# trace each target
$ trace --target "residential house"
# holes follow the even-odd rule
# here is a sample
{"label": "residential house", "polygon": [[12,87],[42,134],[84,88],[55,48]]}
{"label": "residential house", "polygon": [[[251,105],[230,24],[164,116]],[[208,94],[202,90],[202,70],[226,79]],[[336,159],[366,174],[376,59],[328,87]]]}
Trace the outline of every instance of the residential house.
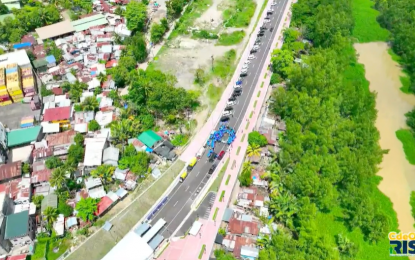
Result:
{"label": "residential house", "polygon": [[103,196],[99,202],[98,202],[97,206],[97,210],[94,214],[99,217],[100,216],[101,216],[110,209],[114,202],[110,197],[106,196]]}
{"label": "residential house", "polygon": [[115,119],[115,113],[111,111],[104,112],[100,111],[96,113],[95,119],[101,127],[102,128],[104,128],[109,124]]}
{"label": "residential house", "polygon": [[137,152],[144,151],[145,151],[147,147],[141,142],[136,138],[130,138],[132,139],[128,139],[128,144],[132,144],[135,148]]}
{"label": "residential house", "polygon": [[103,151],[108,145],[107,138],[101,137],[99,138],[85,138],[84,142],[85,144],[85,152],[84,163],[84,167],[91,168],[98,166],[102,164]]}
{"label": "residential house", "polygon": [[227,232],[234,235],[249,237],[257,237],[259,233],[260,225],[259,223],[253,221],[251,222],[235,219],[237,218],[231,218],[227,227]]}
{"label": "residential house", "polygon": [[8,163],[10,164],[5,164],[0,166],[0,183],[4,183],[11,180],[21,177],[22,173],[21,168],[21,163],[19,160],[18,162]]}
{"label": "residential house", "polygon": [[56,156],[60,156],[68,154],[69,147],[73,144],[74,144],[74,138],[76,134],[77,133],[73,130],[63,132],[46,136],[47,145],[53,149],[53,155]]}
{"label": "residential house", "polygon": [[23,178],[19,181],[17,186],[17,190],[12,190],[12,194],[11,194],[15,204],[19,205],[20,204],[30,204],[31,191],[31,178]]}
{"label": "residential house", "polygon": [[106,194],[106,193],[102,184],[101,180],[98,178],[94,178],[90,177],[90,178],[85,179],[85,186],[87,190],[89,197],[93,198],[95,199],[104,197]]}
{"label": "residential house", "polygon": [[60,124],[60,127],[70,128],[70,121],[72,117],[72,110],[71,106],[66,106],[64,107],[58,107],[46,109],[43,116],[43,122],[58,123]]}
{"label": "residential house", "polygon": [[138,136],[138,140],[148,147],[149,148],[153,149],[159,144],[163,142],[162,138],[153,131],[152,130],[148,130],[142,133]]}
{"label": "residential house", "polygon": [[9,162],[15,162],[20,161],[24,163],[31,163],[32,161],[32,154],[34,146],[32,145],[26,145],[28,146],[17,147],[9,150]]}
{"label": "residential house", "polygon": [[63,236],[64,234],[64,232],[65,218],[63,214],[59,214],[57,220],[53,223],[53,227],[57,236]]}
{"label": "residential house", "polygon": [[119,149],[115,147],[109,147],[105,149],[103,155],[103,164],[106,164],[111,165],[116,167],[118,166],[119,154]]}
{"label": "residential house", "polygon": [[126,169],[122,170],[117,167],[114,172],[113,177],[114,179],[122,181],[125,181],[128,173],[129,171],[129,169]]}
{"label": "residential house", "polygon": [[242,245],[240,252],[240,256],[242,259],[251,260],[258,259],[259,255],[259,249],[255,247],[243,246]]}
{"label": "residential house", "polygon": [[43,138],[43,134],[41,132],[42,127],[40,126],[35,126],[31,127],[13,130],[7,133],[7,144],[8,148],[25,146],[26,145],[36,142],[42,139]]}
{"label": "residential house", "polygon": [[65,222],[65,228],[68,230],[77,226],[78,224],[77,218],[75,217],[68,217]]}
{"label": "residential house", "polygon": [[7,240],[11,243],[13,247],[17,247],[27,245],[33,243],[35,236],[35,223],[34,219],[29,216],[29,211],[25,211],[13,214],[6,217],[6,225],[4,237]]}
{"label": "residential house", "polygon": [[0,255],[4,255],[8,253],[11,249],[12,245],[9,241],[4,239],[5,230],[6,226],[6,220],[7,216],[13,213],[14,209],[13,201],[11,199],[6,192],[1,192],[0,195],[0,205],[1,209],[0,216]]}
{"label": "residential house", "polygon": [[52,170],[51,169],[47,169],[44,161],[39,161],[32,164],[33,171],[31,175],[31,182],[35,187],[37,186],[41,186],[45,183],[48,183],[50,178],[52,174]]}
{"label": "residential house", "polygon": [[[221,244],[225,247],[225,250],[230,252],[238,259],[243,259],[245,258],[241,258],[242,254],[242,247],[243,248],[247,246],[251,247],[255,247],[255,242],[257,241],[251,238],[236,236],[232,234],[227,234],[229,235],[226,235]],[[243,253],[246,254],[245,251]]]}

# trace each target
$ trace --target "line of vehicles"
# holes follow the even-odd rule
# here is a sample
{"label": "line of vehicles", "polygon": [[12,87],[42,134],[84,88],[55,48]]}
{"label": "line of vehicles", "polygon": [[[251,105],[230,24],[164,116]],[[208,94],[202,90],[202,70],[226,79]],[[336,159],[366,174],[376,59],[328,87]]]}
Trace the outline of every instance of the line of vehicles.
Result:
{"label": "line of vehicles", "polygon": [[[260,30],[257,35],[257,38],[254,45],[250,51],[250,54],[247,59],[244,63],[241,69],[239,78],[238,79],[233,87],[233,91],[231,95],[228,99],[224,110],[222,113],[220,120],[221,126],[219,131],[223,131],[223,128],[230,129],[228,126],[224,126],[229,122],[231,116],[233,116],[234,112],[234,107],[238,102],[237,98],[242,95],[243,86],[242,88],[243,78],[248,75],[249,65],[256,58],[255,54],[260,48],[262,38],[268,28],[267,28],[266,24],[271,21],[270,16],[273,15],[274,9],[271,7],[267,12],[267,14],[263,24],[260,28]],[[180,182],[184,182],[187,177],[189,172],[193,169],[196,164],[201,158],[204,153],[211,142],[211,147],[208,153],[209,162],[213,162],[214,162],[208,171],[208,174],[212,174],[217,167],[218,163],[214,159],[221,160],[225,154],[225,150],[221,150],[217,155],[214,151],[214,141],[219,141],[211,137],[218,131],[214,131],[213,131],[207,141],[205,145],[197,152],[196,156],[191,159],[186,168],[180,175]],[[234,135],[232,141],[221,142],[229,144],[235,139]],[[272,32],[274,28],[270,26],[269,31]],[[277,5],[275,1],[270,5],[272,6]],[[233,133],[235,132],[232,128]]]}

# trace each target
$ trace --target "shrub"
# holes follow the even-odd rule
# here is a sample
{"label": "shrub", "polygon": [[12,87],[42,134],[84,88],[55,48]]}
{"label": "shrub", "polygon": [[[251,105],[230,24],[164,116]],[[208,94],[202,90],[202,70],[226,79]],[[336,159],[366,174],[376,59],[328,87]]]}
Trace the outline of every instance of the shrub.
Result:
{"label": "shrub", "polygon": [[253,146],[254,145],[260,145],[258,146],[262,147],[268,144],[268,142],[265,136],[264,136],[257,131],[254,131],[248,134],[248,141],[249,145]]}
{"label": "shrub", "polygon": [[206,30],[202,30],[198,31],[194,30],[193,29],[192,34],[194,38],[205,39],[217,39],[219,38],[217,34],[209,32]]}
{"label": "shrub", "polygon": [[91,131],[96,131],[100,129],[101,128],[97,121],[95,120],[91,120],[88,124],[88,130]]}
{"label": "shrub", "polygon": [[175,146],[182,146],[184,145],[188,142],[189,138],[187,135],[179,134],[177,135],[176,135],[172,141],[172,144]]}

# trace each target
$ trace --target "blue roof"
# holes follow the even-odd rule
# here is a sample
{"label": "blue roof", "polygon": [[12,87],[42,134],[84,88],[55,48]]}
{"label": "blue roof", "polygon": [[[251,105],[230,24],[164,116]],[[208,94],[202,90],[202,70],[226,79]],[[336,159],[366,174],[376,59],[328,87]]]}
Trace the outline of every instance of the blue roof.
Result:
{"label": "blue roof", "polygon": [[77,225],[77,218],[75,217],[70,217],[66,219],[66,227],[69,228],[75,225]]}
{"label": "blue roof", "polygon": [[30,42],[26,42],[24,43],[14,44],[13,47],[14,49],[18,49],[22,48],[29,47],[32,45]]}
{"label": "blue roof", "polygon": [[50,64],[51,63],[56,63],[56,59],[55,58],[53,55],[50,55],[45,57],[46,61]]}
{"label": "blue roof", "polygon": [[156,235],[148,244],[154,251],[161,243],[164,239],[164,237],[163,236],[158,234],[159,235]]}
{"label": "blue roof", "polygon": [[142,224],[135,229],[134,230],[135,233],[141,237],[144,234],[149,230],[151,226],[147,223],[144,223]]}
{"label": "blue roof", "polygon": [[116,192],[116,195],[121,198],[122,198],[127,195],[128,192],[124,189],[123,188],[119,188]]}

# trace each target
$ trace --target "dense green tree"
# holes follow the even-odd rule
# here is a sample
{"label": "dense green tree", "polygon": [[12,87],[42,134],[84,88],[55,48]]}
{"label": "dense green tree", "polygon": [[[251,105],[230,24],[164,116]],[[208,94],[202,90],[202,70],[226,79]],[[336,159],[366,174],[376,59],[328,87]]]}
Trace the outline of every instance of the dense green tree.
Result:
{"label": "dense green tree", "polygon": [[58,205],[58,209],[57,209],[59,214],[63,214],[65,216],[63,217],[68,217],[72,216],[73,212],[73,208],[64,202],[59,202]]}
{"label": "dense green tree", "polygon": [[84,143],[84,137],[81,133],[77,133],[74,138],[75,145],[76,144],[82,146]]}
{"label": "dense green tree", "polygon": [[253,168],[250,164],[250,162],[245,162],[243,165],[240,175],[239,174],[238,179],[239,181],[241,186],[248,187],[252,184],[253,181],[251,176],[252,172],[252,168]]}
{"label": "dense green tree", "polygon": [[92,221],[95,219],[95,215],[94,214],[97,210],[97,200],[89,197],[85,199],[83,197],[76,205],[77,216],[81,218],[84,221]]}
{"label": "dense green tree", "polygon": [[99,166],[98,167],[90,172],[91,176],[95,178],[100,178],[104,185],[109,183],[113,180],[112,179],[115,169],[115,167],[111,165],[108,165],[104,164]]}
{"label": "dense green tree", "polygon": [[0,6],[0,15],[8,14],[9,12],[9,10],[7,6],[1,3]]}
{"label": "dense green tree", "polygon": [[128,140],[134,136],[136,136],[140,132],[141,128],[140,124],[138,120],[123,119],[113,123],[110,128],[111,130],[111,136],[113,140],[117,143],[119,143],[126,144]]}
{"label": "dense green tree", "polygon": [[88,124],[88,130],[93,132],[101,129],[101,127],[96,120],[91,120]]}
{"label": "dense green tree", "polygon": [[40,208],[41,207],[41,203],[44,198],[44,196],[42,195],[35,195],[32,197],[32,201],[36,206],[36,208]]}
{"label": "dense green tree", "polygon": [[187,2],[186,0],[170,0],[166,2],[167,10],[167,15],[172,18],[175,18],[179,16],[183,10],[183,9]]}
{"label": "dense green tree", "polygon": [[271,63],[272,61],[272,68],[274,73],[278,73],[281,77],[285,79],[288,75],[288,71],[294,60],[292,52],[288,50],[280,49],[275,49],[272,54]]}
{"label": "dense green tree", "polygon": [[58,167],[53,170],[51,177],[49,183],[50,181],[51,186],[60,189],[64,187],[65,187],[66,181],[66,172],[62,167]]}
{"label": "dense green tree", "polygon": [[[126,40],[126,44],[128,44],[127,50],[127,54],[125,55],[131,55],[135,59],[133,68],[135,68],[137,62],[140,63],[144,62],[148,56],[147,45],[144,35],[140,33],[137,33],[131,37]],[[130,64],[127,66],[130,67],[129,71],[133,70],[132,69]]]}
{"label": "dense green tree", "polygon": [[72,165],[77,166],[82,160],[83,162],[84,153],[84,149],[82,145],[73,144],[69,147],[68,152],[67,163],[70,165]]}
{"label": "dense green tree", "polygon": [[159,43],[162,39],[166,31],[165,25],[164,27],[161,23],[154,23],[151,28],[151,42],[155,43],[153,44]]}
{"label": "dense green tree", "polygon": [[257,145],[261,147],[262,147],[268,144],[268,142],[265,136],[261,134],[257,131],[253,131],[248,134],[248,142],[251,146],[256,144]]}
{"label": "dense green tree", "polygon": [[94,96],[90,96],[92,97],[86,97],[82,103],[81,104],[83,111],[94,111],[98,110],[99,106],[99,104],[97,98]]}
{"label": "dense green tree", "polygon": [[57,217],[58,217],[58,213],[57,209],[51,207],[47,207],[42,213],[43,217],[43,219],[47,224],[47,226],[49,230],[51,229],[54,221],[56,221]]}
{"label": "dense green tree", "polygon": [[126,5],[126,10],[124,14],[126,19],[127,19],[127,25],[128,29],[135,32],[139,31],[143,31],[146,25],[147,19],[147,6],[141,2],[135,1],[131,1]]}

